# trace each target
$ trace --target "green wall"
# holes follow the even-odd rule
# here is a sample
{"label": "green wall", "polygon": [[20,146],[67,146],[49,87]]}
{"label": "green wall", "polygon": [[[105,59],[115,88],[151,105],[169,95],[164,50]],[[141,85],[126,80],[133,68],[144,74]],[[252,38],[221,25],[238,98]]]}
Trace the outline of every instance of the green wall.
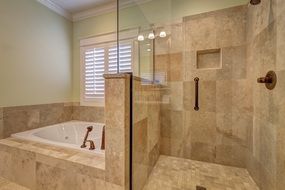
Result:
{"label": "green wall", "polygon": [[80,39],[82,39],[106,33],[115,32],[116,30],[116,12],[112,12],[112,13],[102,15],[91,18],[76,22],[74,22],[73,27],[73,81],[73,101],[78,102],[80,101]]}
{"label": "green wall", "polygon": [[34,0],[0,0],[0,106],[28,105],[72,101],[72,23],[61,16],[53,12]]}

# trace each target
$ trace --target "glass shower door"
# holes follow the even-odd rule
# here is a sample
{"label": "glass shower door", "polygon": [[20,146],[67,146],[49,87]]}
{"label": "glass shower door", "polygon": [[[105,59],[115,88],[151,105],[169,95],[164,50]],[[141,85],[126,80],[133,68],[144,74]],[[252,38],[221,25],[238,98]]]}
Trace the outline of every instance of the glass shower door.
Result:
{"label": "glass shower door", "polygon": [[[284,109],[285,105],[284,70],[284,22],[285,2],[277,0],[269,1],[254,1],[242,0],[234,1],[220,0],[216,1],[176,0],[125,1],[119,0],[119,39],[122,39],[124,31],[129,30],[137,31],[133,37],[135,58],[133,65],[132,96],[132,110],[131,175],[132,189],[136,190],[181,189],[201,190],[246,189],[282,190],[284,178],[283,164],[285,159],[284,148]],[[271,75],[266,75],[268,71],[274,71],[277,77],[277,83]],[[265,88],[273,85],[272,89]]]}

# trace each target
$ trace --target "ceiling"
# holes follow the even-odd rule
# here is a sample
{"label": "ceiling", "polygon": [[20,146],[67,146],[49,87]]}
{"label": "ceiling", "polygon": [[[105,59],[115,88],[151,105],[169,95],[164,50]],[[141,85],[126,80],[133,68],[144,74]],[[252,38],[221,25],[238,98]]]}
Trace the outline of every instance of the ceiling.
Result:
{"label": "ceiling", "polygon": [[53,0],[51,1],[65,10],[72,14],[88,10],[96,7],[102,5],[112,2],[116,2],[116,0]]}

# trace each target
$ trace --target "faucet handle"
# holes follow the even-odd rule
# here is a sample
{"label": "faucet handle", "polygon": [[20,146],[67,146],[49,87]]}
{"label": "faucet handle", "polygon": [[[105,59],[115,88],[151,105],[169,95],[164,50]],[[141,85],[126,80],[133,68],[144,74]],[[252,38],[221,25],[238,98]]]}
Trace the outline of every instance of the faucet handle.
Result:
{"label": "faucet handle", "polygon": [[271,90],[275,88],[277,81],[277,77],[275,72],[273,71],[269,71],[266,75],[265,77],[261,77],[257,79],[257,82],[260,83],[264,83],[267,89]]}
{"label": "faucet handle", "polygon": [[93,126],[88,126],[87,129],[88,132],[91,132],[93,130]]}

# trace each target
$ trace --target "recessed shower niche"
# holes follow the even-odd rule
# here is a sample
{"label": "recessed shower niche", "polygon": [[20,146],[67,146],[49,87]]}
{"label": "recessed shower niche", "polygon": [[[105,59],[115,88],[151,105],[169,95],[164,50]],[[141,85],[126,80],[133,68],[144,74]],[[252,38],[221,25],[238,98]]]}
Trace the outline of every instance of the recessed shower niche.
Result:
{"label": "recessed shower niche", "polygon": [[196,68],[199,69],[218,69],[222,68],[222,60],[221,55],[222,57],[222,52],[220,48],[218,49],[213,49],[199,50],[197,51],[197,55]]}

